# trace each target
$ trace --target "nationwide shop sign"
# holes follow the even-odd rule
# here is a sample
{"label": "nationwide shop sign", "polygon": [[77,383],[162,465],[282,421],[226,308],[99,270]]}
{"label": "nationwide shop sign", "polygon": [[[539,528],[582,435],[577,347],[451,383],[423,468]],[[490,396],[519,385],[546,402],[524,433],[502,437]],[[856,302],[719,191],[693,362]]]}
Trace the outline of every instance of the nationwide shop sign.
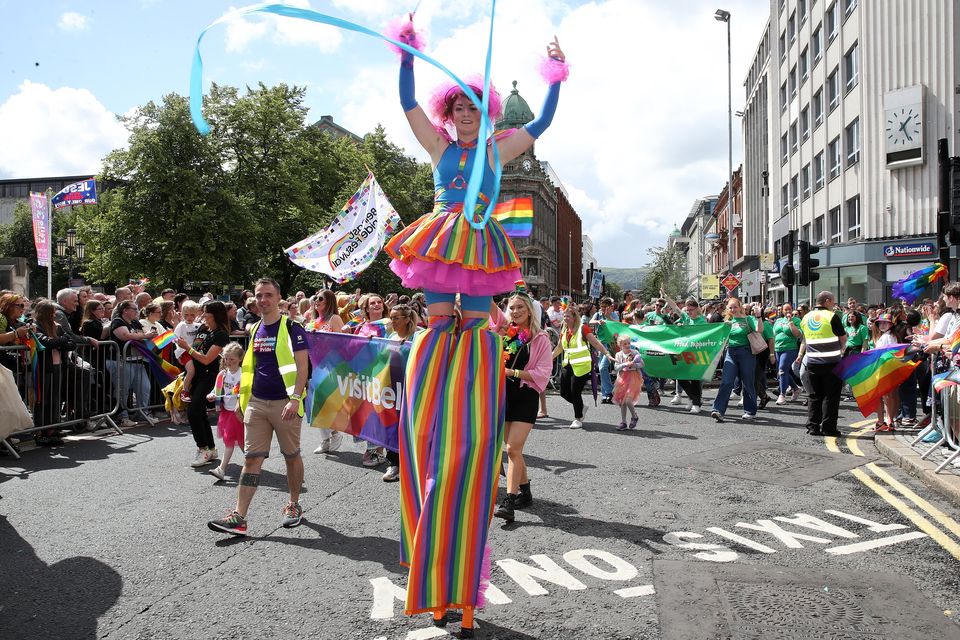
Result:
{"label": "nationwide shop sign", "polygon": [[937,250],[935,244],[931,242],[902,243],[886,245],[882,248],[885,258],[889,259],[908,258],[927,257],[936,255]]}

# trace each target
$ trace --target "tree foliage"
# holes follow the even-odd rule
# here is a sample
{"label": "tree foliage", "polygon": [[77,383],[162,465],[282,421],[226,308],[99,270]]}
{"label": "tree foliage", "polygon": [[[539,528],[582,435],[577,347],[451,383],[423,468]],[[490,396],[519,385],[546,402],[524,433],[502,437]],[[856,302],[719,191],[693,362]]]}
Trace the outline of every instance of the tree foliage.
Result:
{"label": "tree foliage", "polygon": [[686,297],[689,293],[687,277],[687,257],[685,252],[679,247],[675,245],[671,247],[654,247],[647,249],[651,260],[648,271],[641,286],[639,299],[648,300],[659,297],[661,289],[674,299],[679,300]]}
{"label": "tree foliage", "polygon": [[[186,281],[248,285],[263,274],[276,278],[286,292],[292,288],[315,289],[323,283],[322,275],[304,271],[290,262],[283,249],[327,226],[363,179],[369,166],[406,224],[432,206],[432,179],[430,167],[409,157],[388,141],[381,126],[358,143],[350,138],[335,138],[307,124],[304,89],[285,85],[248,87],[245,92],[214,84],[205,99],[204,108],[212,133],[201,137],[191,123],[187,98],[176,94],[165,95],[159,103],[151,101],[123,121],[131,134],[128,148],[111,152],[105,159],[99,180],[106,188],[97,206],[79,207],[76,223],[79,237],[87,244],[86,277],[100,283],[123,283],[132,277],[147,276],[157,285],[183,289]],[[344,286],[383,291],[400,289],[383,255],[353,283]]]}

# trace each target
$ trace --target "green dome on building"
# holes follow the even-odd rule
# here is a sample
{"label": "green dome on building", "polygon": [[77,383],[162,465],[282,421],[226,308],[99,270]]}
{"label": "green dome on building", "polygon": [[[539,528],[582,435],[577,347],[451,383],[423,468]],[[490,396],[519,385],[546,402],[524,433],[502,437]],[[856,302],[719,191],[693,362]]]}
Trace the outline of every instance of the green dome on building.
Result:
{"label": "green dome on building", "polygon": [[516,87],[518,81],[512,81],[513,88],[509,96],[504,100],[503,107],[503,116],[497,121],[496,126],[497,130],[503,130],[513,128],[519,128],[530,122],[534,119],[534,115],[526,101],[520,95]]}

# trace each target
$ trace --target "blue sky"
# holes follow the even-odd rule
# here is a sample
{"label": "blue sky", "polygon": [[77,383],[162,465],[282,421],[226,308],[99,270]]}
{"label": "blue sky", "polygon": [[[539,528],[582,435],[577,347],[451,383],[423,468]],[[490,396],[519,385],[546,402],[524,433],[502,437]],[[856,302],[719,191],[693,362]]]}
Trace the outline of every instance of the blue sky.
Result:
{"label": "blue sky", "polygon": [[[647,247],[662,244],[674,224],[680,224],[696,198],[722,189],[726,172],[726,30],[712,15],[720,5],[708,0],[593,0],[499,0],[495,22],[493,80],[504,95],[514,80],[536,114],[546,89],[535,68],[546,44],[556,33],[572,66],[571,78],[563,88],[555,122],[537,144],[537,155],[556,169],[592,239],[600,265],[626,267],[644,265]],[[0,40],[0,178],[95,173],[104,154],[125,143],[126,134],[114,117],[171,92],[187,94],[194,41],[205,26],[244,2],[160,0],[0,2],[5,37]],[[396,95],[396,58],[382,43],[362,35],[288,19],[253,17],[214,27],[203,40],[204,80],[239,86],[281,82],[306,86],[311,120],[326,114],[361,135],[382,123],[391,139],[418,159],[427,160],[407,128]],[[428,31],[428,52],[462,76],[482,69],[490,3],[480,0],[420,0],[415,23]],[[766,21],[769,5],[763,0],[739,0],[721,4],[733,13],[734,110],[743,105],[742,82]],[[380,30],[392,19],[418,5],[382,0],[298,0],[293,3]],[[418,93],[422,103],[441,75],[418,63]]]}

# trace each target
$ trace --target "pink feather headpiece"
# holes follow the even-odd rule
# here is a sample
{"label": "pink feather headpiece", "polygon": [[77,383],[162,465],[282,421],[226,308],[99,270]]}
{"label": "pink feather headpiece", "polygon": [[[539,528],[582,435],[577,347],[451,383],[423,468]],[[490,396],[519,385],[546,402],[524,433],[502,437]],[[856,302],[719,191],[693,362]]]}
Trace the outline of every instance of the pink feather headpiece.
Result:
{"label": "pink feather headpiece", "polygon": [[[463,95],[462,88],[452,81],[446,81],[435,88],[429,101],[429,112],[434,123],[440,127],[449,120],[450,111],[457,97]],[[488,116],[493,123],[502,115],[502,102],[499,94],[491,81],[488,108]],[[483,95],[482,87],[484,86],[483,77],[475,73],[465,80],[465,84],[473,90],[482,101]]]}
{"label": "pink feather headpiece", "polygon": [[[426,46],[426,40],[424,34],[415,30],[411,14],[397,18],[389,22],[383,34],[392,39],[406,44],[419,51],[423,51]],[[394,51],[397,55],[402,56],[408,52],[391,43],[388,43],[389,48]]]}

